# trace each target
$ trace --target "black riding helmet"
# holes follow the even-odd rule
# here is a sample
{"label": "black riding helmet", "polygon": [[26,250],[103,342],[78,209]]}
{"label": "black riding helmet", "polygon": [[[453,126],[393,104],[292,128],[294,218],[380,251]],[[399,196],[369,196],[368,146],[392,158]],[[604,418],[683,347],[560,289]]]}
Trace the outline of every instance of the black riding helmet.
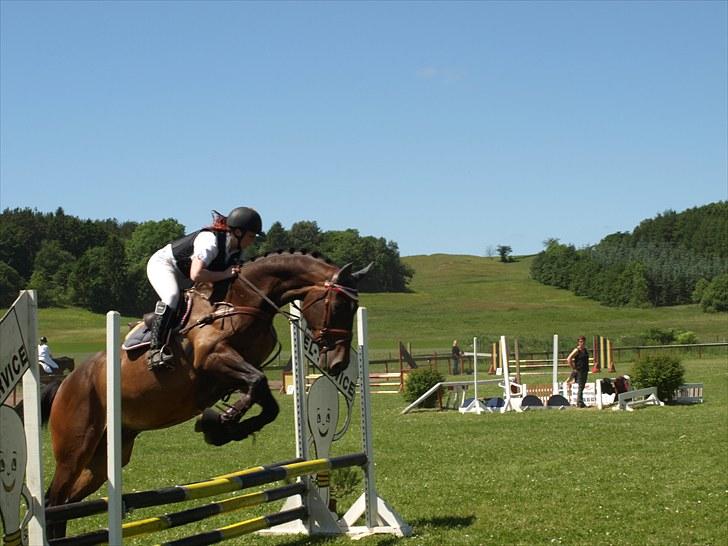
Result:
{"label": "black riding helmet", "polygon": [[262,219],[258,212],[251,208],[247,207],[237,207],[231,211],[227,217],[227,225],[229,229],[239,229],[243,231],[249,231],[262,236]]}

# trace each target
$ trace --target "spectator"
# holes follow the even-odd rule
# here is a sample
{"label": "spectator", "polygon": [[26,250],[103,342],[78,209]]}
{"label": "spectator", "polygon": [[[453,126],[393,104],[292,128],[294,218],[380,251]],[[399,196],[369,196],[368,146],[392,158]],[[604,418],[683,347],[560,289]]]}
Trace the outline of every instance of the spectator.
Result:
{"label": "spectator", "polygon": [[59,366],[52,358],[48,344],[48,339],[43,335],[40,339],[40,343],[38,346],[38,357],[39,363],[45,373],[51,374],[56,372],[59,370]]}
{"label": "spectator", "polygon": [[458,341],[454,339],[452,347],[452,373],[457,376],[460,372],[460,365],[463,353],[462,349],[458,345]]}
{"label": "spectator", "polygon": [[[574,375],[578,385],[577,403],[577,407],[582,408],[586,407],[583,400],[583,393],[589,370],[589,355],[588,351],[585,347],[585,336],[579,336],[577,345],[567,357],[567,362],[573,371],[572,375]],[[570,375],[569,381],[573,381]]]}

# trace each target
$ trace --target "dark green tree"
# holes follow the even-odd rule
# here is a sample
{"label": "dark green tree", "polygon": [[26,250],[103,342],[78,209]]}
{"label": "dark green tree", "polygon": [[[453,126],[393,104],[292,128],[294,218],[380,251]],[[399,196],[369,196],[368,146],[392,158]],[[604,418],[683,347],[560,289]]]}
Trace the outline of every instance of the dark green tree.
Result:
{"label": "dark green tree", "polygon": [[512,249],[510,246],[504,245],[498,245],[496,249],[500,257],[500,261],[504,263],[508,263],[513,261],[513,258],[511,257]]}
{"label": "dark green tree", "polygon": [[169,218],[159,221],[148,221],[137,225],[128,238],[125,243],[126,260],[129,265],[138,265],[143,264],[145,268],[147,262],[153,253],[167,244],[183,236],[185,232],[184,226],[174,219]]}
{"label": "dark green tree", "polygon": [[0,260],[0,307],[9,307],[15,300],[18,296],[20,291],[24,288],[22,278],[11,266]]}
{"label": "dark green tree", "polygon": [[322,233],[318,225],[315,221],[300,221],[293,224],[289,233],[289,239],[292,247],[296,249],[312,250],[316,250],[320,249],[322,238]]}
{"label": "dark green tree", "polygon": [[75,259],[72,254],[62,249],[60,243],[56,240],[48,240],[43,242],[41,247],[35,257],[33,273],[28,286],[38,291],[38,303],[39,307],[60,306],[69,303],[68,292],[68,280],[75,264]]}
{"label": "dark green tree", "polygon": [[115,237],[110,237],[106,245],[89,249],[77,261],[69,280],[69,285],[72,301],[77,304],[94,312],[105,313],[110,310],[118,310],[126,313],[135,304],[134,300],[126,295],[126,274],[124,250],[121,241]]}
{"label": "dark green tree", "polygon": [[292,247],[288,233],[280,222],[274,222],[266,232],[265,239],[261,245],[260,253],[262,253],[288,249]]}
{"label": "dark green tree", "polygon": [[728,272],[713,279],[705,289],[700,304],[704,311],[711,312],[724,312],[728,311]]}

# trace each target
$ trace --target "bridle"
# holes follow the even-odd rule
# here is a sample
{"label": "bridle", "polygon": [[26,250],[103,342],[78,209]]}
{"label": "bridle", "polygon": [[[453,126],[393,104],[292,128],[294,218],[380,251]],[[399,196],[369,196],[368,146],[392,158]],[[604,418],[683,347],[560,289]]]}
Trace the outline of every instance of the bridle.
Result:
{"label": "bridle", "polygon": [[[356,305],[358,305],[359,295],[357,290],[337,283],[333,280],[324,281],[322,286],[317,285],[312,288],[322,290],[323,294],[309,302],[301,309],[301,313],[323,299],[324,301],[324,317],[321,325],[317,327],[308,326],[312,333],[312,339],[319,346],[321,351],[325,352],[332,348],[328,346],[327,339],[333,339],[333,347],[350,342],[353,336],[352,330],[343,329],[330,327],[331,311],[335,294],[339,293],[350,299]],[[335,274],[333,278],[337,278]]]}
{"label": "bridle", "polygon": [[[331,311],[335,294],[339,293],[344,295],[358,306],[359,297],[357,289],[345,286],[336,282],[340,270],[333,274],[331,279],[315,285],[311,289],[323,290],[322,295],[309,302],[299,310],[301,314],[317,302],[324,300],[324,317],[320,326],[314,327],[308,325],[312,335],[312,340],[318,345],[321,352],[326,352],[335,346],[350,342],[353,336],[353,332],[349,330],[330,327]],[[243,281],[278,313],[284,315],[291,324],[298,325],[298,320],[288,312],[284,310],[274,302],[256,286],[239,272],[238,277]],[[329,347],[327,343],[327,339],[334,339],[333,346]]]}

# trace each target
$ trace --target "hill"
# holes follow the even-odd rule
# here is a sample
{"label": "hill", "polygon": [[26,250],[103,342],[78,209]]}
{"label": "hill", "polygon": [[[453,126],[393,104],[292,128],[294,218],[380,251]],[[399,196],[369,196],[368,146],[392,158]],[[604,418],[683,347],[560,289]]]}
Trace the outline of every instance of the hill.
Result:
{"label": "hill", "polygon": [[609,235],[596,245],[577,250],[573,245],[562,244],[554,239],[548,241],[545,250],[534,259],[531,271],[533,278],[545,284],[568,289],[579,295],[587,296],[607,305],[618,306],[665,306],[699,302],[705,311],[728,311],[728,206],[728,202],[718,202],[680,212],[668,211],[652,219],[643,221],[630,233],[620,232]]}
{"label": "hill", "polygon": [[[608,307],[565,290],[544,285],[530,278],[529,272],[533,257],[518,257],[513,263],[502,263],[496,258],[456,255],[407,256],[402,260],[415,271],[408,293],[363,293],[360,302],[369,309],[370,356],[376,358],[396,354],[399,341],[410,342],[416,351],[433,350],[448,352],[454,338],[466,348],[474,336],[494,341],[500,335],[517,336],[529,349],[547,350],[554,332],[570,341],[582,333],[588,336],[598,334],[613,338],[617,344],[634,344],[637,334],[654,327],[694,331],[699,341],[708,342],[726,339],[725,315],[705,314],[695,305],[654,308],[622,308]],[[103,348],[105,316],[73,308],[69,309],[40,309],[39,331],[49,338],[54,353],[81,356]],[[276,324],[286,353],[288,349],[288,325],[282,317],[277,317]],[[122,325],[133,318],[122,318]]]}
{"label": "hill", "polygon": [[695,332],[699,340],[706,342],[726,339],[725,316],[703,314],[697,304],[659,308],[620,308],[608,307],[565,290],[544,285],[530,278],[529,272],[534,257],[519,257],[512,263],[502,263],[496,258],[437,254],[437,255],[404,257],[403,261],[415,271],[409,294],[364,294],[362,303],[370,308],[370,337],[374,349],[395,348],[398,340],[411,341],[417,349],[448,349],[454,340],[467,341],[479,336],[494,340],[500,335],[516,336],[537,348],[547,348],[553,333],[571,340],[581,334],[607,336],[622,344],[635,342],[635,335],[653,327],[681,329]]}

